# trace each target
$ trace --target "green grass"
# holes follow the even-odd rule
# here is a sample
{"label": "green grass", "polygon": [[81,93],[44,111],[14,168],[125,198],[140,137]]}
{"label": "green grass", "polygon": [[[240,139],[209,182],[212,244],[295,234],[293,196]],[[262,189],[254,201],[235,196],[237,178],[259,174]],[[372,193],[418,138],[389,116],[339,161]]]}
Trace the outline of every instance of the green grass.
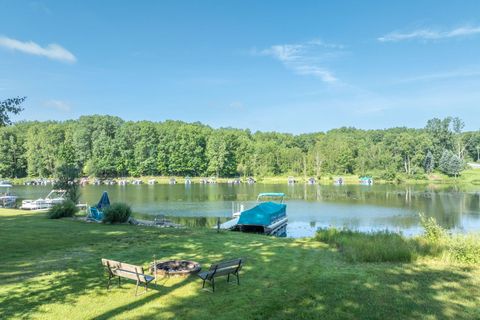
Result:
{"label": "green grass", "polygon": [[407,239],[398,234],[386,231],[382,231],[370,233],[365,233],[349,230],[340,230],[335,228],[319,229],[316,235],[317,240],[331,244],[337,247],[349,262],[412,262],[416,257],[416,247],[414,239]]}
{"label": "green grass", "polygon": [[[10,210],[0,210],[0,241],[2,248],[0,259],[0,319],[234,319],[478,319],[480,312],[480,269],[478,265],[450,264],[438,258],[424,257],[412,263],[366,263],[350,262],[340,253],[326,244],[313,239],[283,239],[247,234],[200,229],[161,229],[137,227],[126,225],[89,224],[69,219],[51,220],[40,214]],[[163,259],[178,258],[195,260],[206,266],[218,260],[243,256],[248,260],[241,274],[241,286],[230,285],[223,279],[217,282],[217,291],[213,294],[201,290],[201,280],[194,278],[173,278],[160,281],[158,287],[136,298],[132,282],[106,291],[106,278],[99,260],[104,257],[147,266],[153,255]]]}

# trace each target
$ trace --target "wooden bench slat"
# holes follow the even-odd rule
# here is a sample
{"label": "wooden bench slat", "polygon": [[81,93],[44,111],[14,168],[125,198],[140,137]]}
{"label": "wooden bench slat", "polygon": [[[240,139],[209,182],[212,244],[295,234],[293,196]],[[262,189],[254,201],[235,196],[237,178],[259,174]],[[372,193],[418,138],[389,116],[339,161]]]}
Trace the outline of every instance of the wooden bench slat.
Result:
{"label": "wooden bench slat", "polygon": [[120,269],[131,272],[136,273],[143,274],[143,268],[138,266],[125,263],[121,263],[119,267],[119,269]]}
{"label": "wooden bench slat", "polygon": [[113,272],[113,273],[116,277],[117,276],[121,277],[126,278],[137,281],[138,279],[138,278],[137,274],[129,271],[118,269]]}
{"label": "wooden bench slat", "polygon": [[204,271],[197,274],[203,281],[203,288],[205,285],[205,281],[210,281],[212,285],[214,292],[215,290],[214,280],[218,276],[228,276],[227,281],[229,281],[231,275],[235,276],[239,285],[239,272],[243,265],[244,259],[234,259],[232,260],[222,261],[216,264],[212,264],[208,271]]}
{"label": "wooden bench slat", "polygon": [[230,267],[236,267],[240,264],[241,266],[242,260],[243,259],[236,259],[232,260],[224,261],[218,263],[211,266],[210,269],[216,269],[214,268],[220,269]]}

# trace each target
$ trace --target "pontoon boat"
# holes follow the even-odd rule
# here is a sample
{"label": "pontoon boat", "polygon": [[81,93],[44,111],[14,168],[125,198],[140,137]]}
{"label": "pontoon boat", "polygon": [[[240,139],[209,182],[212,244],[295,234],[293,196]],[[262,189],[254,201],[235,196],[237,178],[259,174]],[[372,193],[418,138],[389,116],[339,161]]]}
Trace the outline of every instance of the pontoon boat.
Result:
{"label": "pontoon boat", "polygon": [[66,190],[52,190],[43,200],[42,198],[35,200],[23,200],[20,209],[29,210],[43,210],[51,208],[55,204],[61,203],[66,200],[65,196],[66,194]]}

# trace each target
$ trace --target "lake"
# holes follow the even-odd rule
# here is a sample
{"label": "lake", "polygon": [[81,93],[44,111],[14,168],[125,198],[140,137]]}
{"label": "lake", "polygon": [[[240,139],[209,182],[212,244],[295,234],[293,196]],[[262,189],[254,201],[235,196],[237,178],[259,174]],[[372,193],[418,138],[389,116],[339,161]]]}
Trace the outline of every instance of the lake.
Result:
{"label": "lake", "polygon": [[[255,204],[258,192],[283,192],[287,195],[286,199],[288,220],[287,237],[312,237],[318,228],[331,226],[346,227],[362,231],[385,230],[398,231],[410,236],[422,232],[419,222],[418,213],[422,212],[429,216],[435,217],[441,225],[454,232],[480,231],[480,188],[466,191],[459,187],[427,186],[375,185],[371,186],[349,185],[339,186],[313,185],[259,184],[241,185],[217,184],[212,185],[194,184],[158,185],[97,186],[89,185],[81,188],[81,199],[83,203],[94,204],[99,201],[102,191],[108,191],[111,202],[125,202],[131,205],[136,215],[142,217],[160,214],[166,215],[176,222],[192,226],[201,226],[210,227],[215,225],[218,217],[223,221],[230,217],[232,212],[232,202],[244,204],[245,208],[249,208]],[[46,186],[14,186],[11,190],[23,199],[34,199],[46,196],[52,187]]]}

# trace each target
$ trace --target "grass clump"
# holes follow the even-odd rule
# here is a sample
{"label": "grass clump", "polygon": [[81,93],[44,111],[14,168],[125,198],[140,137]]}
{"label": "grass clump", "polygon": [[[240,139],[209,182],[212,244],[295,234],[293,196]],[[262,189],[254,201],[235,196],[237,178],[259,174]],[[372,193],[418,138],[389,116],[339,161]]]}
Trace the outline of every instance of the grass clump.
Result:
{"label": "grass clump", "polygon": [[103,218],[103,222],[106,223],[124,223],[128,221],[132,213],[131,207],[128,205],[124,203],[115,203],[108,207],[103,210],[104,217]]}
{"label": "grass clump", "polygon": [[341,251],[348,261],[353,262],[409,262],[415,259],[415,252],[413,243],[399,234],[386,231],[381,231],[366,233],[344,229],[340,230],[335,228],[329,228],[327,229],[319,229],[316,236],[317,240],[334,245]]}
{"label": "grass clump", "polygon": [[66,200],[61,203],[56,204],[52,207],[51,207],[47,213],[47,217],[51,219],[58,219],[66,217],[71,217],[75,215],[78,211],[78,209],[73,201],[69,200]]}
{"label": "grass clump", "polygon": [[451,236],[448,240],[444,256],[447,261],[465,264],[480,264],[480,237],[473,235],[457,235],[455,236]]}
{"label": "grass clump", "polygon": [[475,264],[480,263],[480,240],[478,236],[474,235],[449,235],[445,229],[441,227],[433,217],[428,218],[421,214],[420,215],[420,219],[424,232],[423,238],[425,239],[431,250],[438,254],[442,255],[445,261],[466,264]]}

